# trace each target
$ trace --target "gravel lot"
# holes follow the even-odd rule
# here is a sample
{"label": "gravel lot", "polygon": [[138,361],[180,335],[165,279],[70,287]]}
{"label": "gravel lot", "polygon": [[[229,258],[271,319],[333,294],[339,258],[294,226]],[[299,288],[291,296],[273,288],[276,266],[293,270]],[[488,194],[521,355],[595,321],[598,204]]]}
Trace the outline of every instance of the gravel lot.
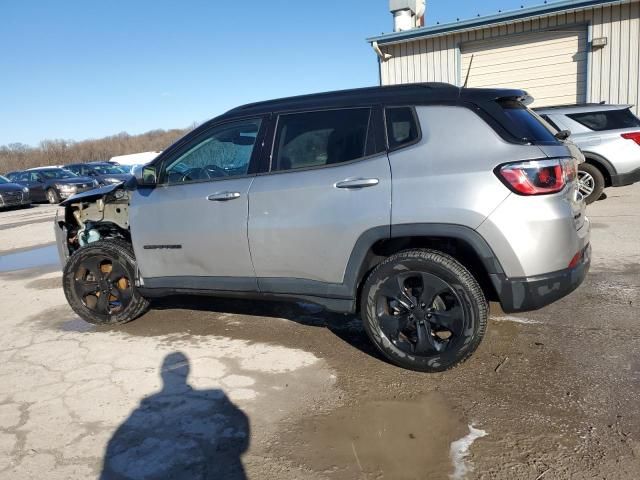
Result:
{"label": "gravel lot", "polygon": [[486,479],[640,478],[640,185],[607,190],[608,198],[588,207],[593,224],[593,267],[581,289],[541,311],[520,315],[504,315],[495,304],[486,338],[471,360],[450,372],[428,375],[405,371],[389,365],[372,350],[357,318],[326,313],[312,305],[180,298],[157,301],[152,311],[137,321],[118,328],[95,328],[78,319],[66,304],[53,251],[52,206],[0,213],[0,479],[162,478],[395,479],[479,478]]}

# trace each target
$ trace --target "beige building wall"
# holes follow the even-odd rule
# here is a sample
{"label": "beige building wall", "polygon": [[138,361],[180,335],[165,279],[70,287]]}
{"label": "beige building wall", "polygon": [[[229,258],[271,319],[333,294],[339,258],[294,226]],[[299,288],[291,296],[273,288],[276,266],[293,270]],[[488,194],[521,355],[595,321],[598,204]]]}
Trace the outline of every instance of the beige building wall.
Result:
{"label": "beige building wall", "polygon": [[614,103],[633,104],[636,113],[640,114],[638,107],[640,96],[640,0],[624,0],[616,4],[560,13],[502,24],[491,25],[476,29],[450,33],[427,38],[379,45],[383,52],[391,54],[392,58],[380,64],[380,76],[382,85],[419,82],[444,82],[462,85],[466,72],[462,71],[461,47],[472,42],[547,30],[587,28],[589,39],[607,37],[607,45],[602,48],[588,49],[586,67],[586,101]]}

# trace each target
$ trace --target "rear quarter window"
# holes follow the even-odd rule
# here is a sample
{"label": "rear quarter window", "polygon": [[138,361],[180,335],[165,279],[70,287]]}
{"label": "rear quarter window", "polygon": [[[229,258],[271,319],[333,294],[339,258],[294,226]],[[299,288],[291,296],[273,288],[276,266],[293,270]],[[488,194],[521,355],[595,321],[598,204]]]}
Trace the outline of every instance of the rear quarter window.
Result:
{"label": "rear quarter window", "polygon": [[414,143],[420,139],[420,132],[416,117],[413,108],[407,107],[392,107],[385,109],[386,123],[388,144],[390,150],[395,150]]}
{"label": "rear quarter window", "polygon": [[510,126],[518,138],[534,143],[559,143],[552,130],[546,122],[534,112],[518,101],[507,100],[498,102],[502,108],[504,113],[512,125]]}
{"label": "rear quarter window", "polygon": [[640,120],[628,109],[623,109],[619,110],[608,110],[571,114],[567,114],[568,117],[588,128],[595,131],[599,131],[623,129],[640,127]]}

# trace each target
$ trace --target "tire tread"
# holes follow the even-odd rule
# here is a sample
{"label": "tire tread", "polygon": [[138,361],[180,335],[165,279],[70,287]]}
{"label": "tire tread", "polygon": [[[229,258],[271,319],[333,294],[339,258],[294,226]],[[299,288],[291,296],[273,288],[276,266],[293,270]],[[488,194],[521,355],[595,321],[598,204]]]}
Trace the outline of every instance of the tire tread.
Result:
{"label": "tire tread", "polygon": [[[476,302],[479,313],[479,325],[472,343],[454,363],[446,365],[442,368],[422,368],[408,367],[418,371],[439,372],[449,370],[458,366],[463,363],[471,357],[481,342],[486,332],[488,322],[489,306],[481,286],[468,269],[452,256],[439,250],[427,249],[410,249],[391,255],[375,267],[369,275],[362,290],[362,305],[365,305],[367,294],[372,282],[376,279],[382,269],[391,264],[407,260],[420,259],[430,262],[437,263],[459,277],[460,280],[469,291],[470,297]],[[372,341],[381,353],[395,364],[399,364],[396,360],[388,355],[377,342]],[[368,334],[372,337],[367,324],[367,318],[362,319]],[[398,365],[405,367],[407,365]]]}
{"label": "tire tread", "polygon": [[65,295],[69,304],[77,315],[89,323],[103,325],[115,325],[127,323],[134,320],[144,314],[149,308],[150,302],[136,291],[135,286],[132,300],[126,310],[126,316],[114,319],[104,322],[97,317],[93,317],[88,314],[86,307],[72,295],[70,291],[71,287],[68,277],[74,273],[69,271],[75,260],[89,249],[99,248],[103,251],[112,252],[123,257],[134,266],[136,265],[135,257],[130,243],[120,239],[108,239],[93,243],[74,252],[65,265],[63,273],[63,286]]}

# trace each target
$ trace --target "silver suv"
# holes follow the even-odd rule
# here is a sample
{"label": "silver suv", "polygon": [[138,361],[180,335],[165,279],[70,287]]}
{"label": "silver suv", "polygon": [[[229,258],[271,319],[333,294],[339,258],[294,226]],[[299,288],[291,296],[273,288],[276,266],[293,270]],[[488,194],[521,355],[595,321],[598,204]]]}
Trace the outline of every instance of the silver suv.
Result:
{"label": "silver suv", "polygon": [[586,104],[587,105],[563,106],[535,109],[555,130],[570,132],[572,141],[582,150],[587,161],[579,166],[579,189],[588,204],[600,198],[605,187],[615,187],[629,185],[640,181],[640,119],[631,112],[631,105],[626,105]]}
{"label": "silver suv", "polygon": [[337,312],[360,313],[368,335],[382,353],[394,364],[421,371],[442,371],[469,357],[479,344],[487,326],[489,301],[499,301],[505,313],[538,309],[570,293],[582,283],[590,264],[589,223],[577,185],[577,164],[584,159],[575,145],[562,143],[524,106],[530,99],[524,91],[463,89],[441,83],[371,88],[290,98],[242,106],[210,121],[178,141],[137,174],[133,185],[114,185],[77,195],[63,203],[54,226],[64,267],[63,286],[68,301],[77,314],[92,324],[116,324],[130,321],[147,311],[150,299],[175,293],[311,301]]}

